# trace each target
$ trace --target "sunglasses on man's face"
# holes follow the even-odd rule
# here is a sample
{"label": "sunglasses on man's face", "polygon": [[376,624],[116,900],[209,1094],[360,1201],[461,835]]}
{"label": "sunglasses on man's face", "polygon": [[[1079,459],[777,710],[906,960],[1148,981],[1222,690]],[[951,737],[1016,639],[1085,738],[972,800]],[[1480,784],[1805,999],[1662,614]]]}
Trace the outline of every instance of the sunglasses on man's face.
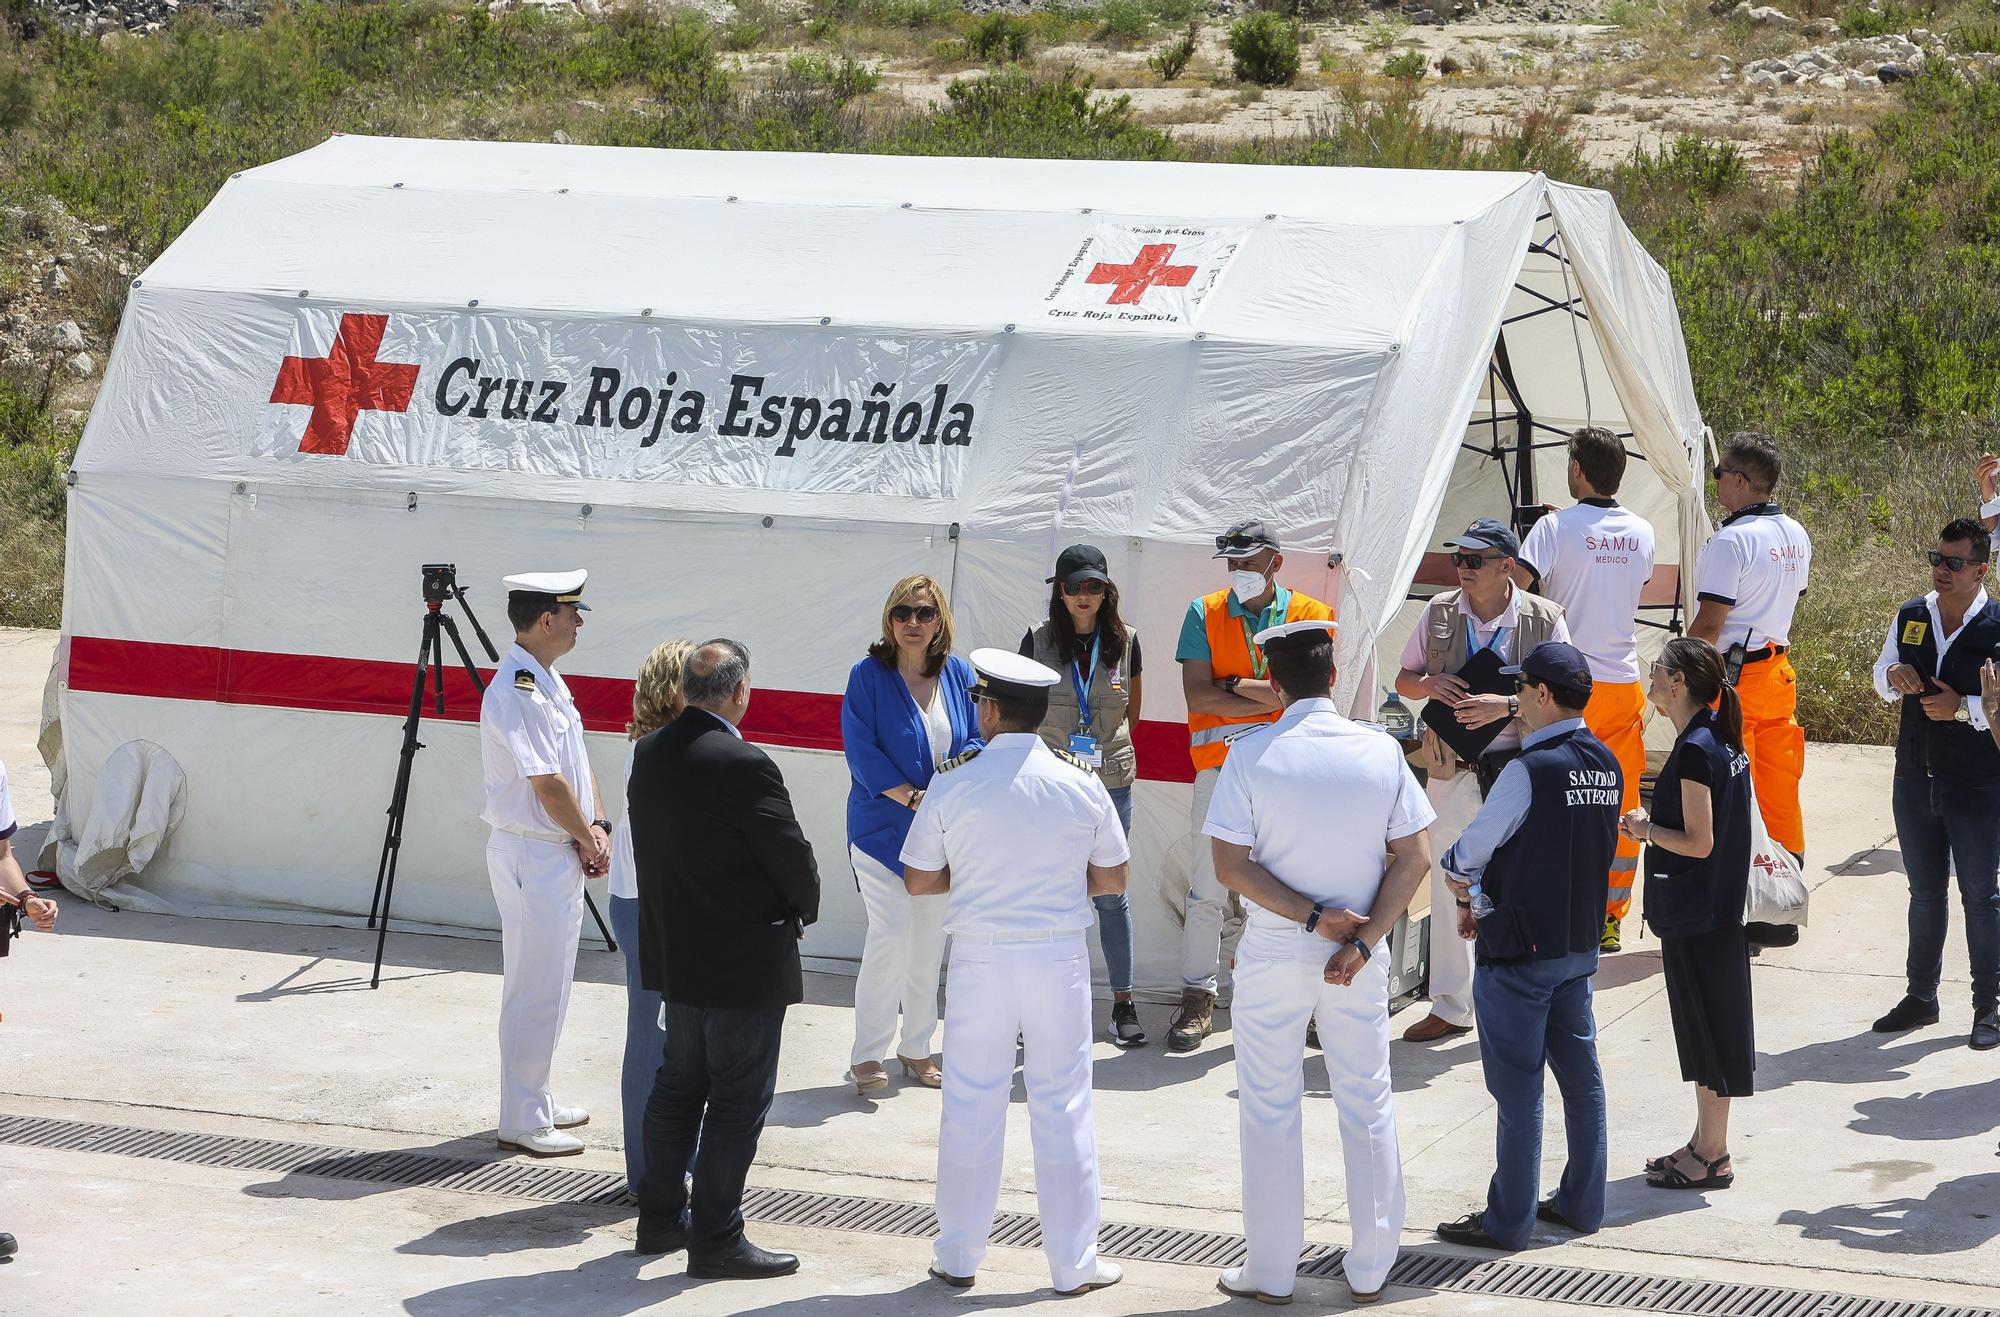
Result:
{"label": "sunglasses on man's face", "polygon": [[1963,570],[1970,565],[1976,565],[1976,560],[1961,555],[1946,555],[1938,550],[1927,551],[1926,556],[1930,565],[1934,567],[1942,565],[1955,573]]}
{"label": "sunglasses on man's face", "polygon": [[915,606],[911,605],[899,605],[891,609],[890,615],[893,622],[902,624],[914,621],[921,624],[929,624],[938,618],[938,608],[930,605]]}
{"label": "sunglasses on man's face", "polygon": [[1713,477],[1718,482],[1726,475],[1733,474],[1747,478],[1747,473],[1741,469],[1718,465],[1713,470]]}
{"label": "sunglasses on man's face", "polygon": [[1455,552],[1450,556],[1454,567],[1470,571],[1478,571],[1490,562],[1498,561],[1498,557],[1464,552]]}
{"label": "sunglasses on man's face", "polygon": [[1087,579],[1074,584],[1065,583],[1062,587],[1064,593],[1071,596],[1099,596],[1105,594],[1105,583],[1094,579]]}

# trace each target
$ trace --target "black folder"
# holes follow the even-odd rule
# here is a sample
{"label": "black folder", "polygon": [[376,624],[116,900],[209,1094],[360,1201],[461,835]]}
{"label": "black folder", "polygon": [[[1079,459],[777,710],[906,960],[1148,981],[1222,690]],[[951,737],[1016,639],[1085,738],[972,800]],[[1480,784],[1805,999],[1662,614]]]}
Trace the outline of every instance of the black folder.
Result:
{"label": "black folder", "polygon": [[[1457,721],[1455,710],[1442,700],[1433,698],[1426,703],[1420,718],[1464,763],[1474,763],[1511,723],[1504,718],[1479,728],[1468,728]],[[1490,648],[1476,653],[1455,675],[1466,683],[1471,693],[1509,695],[1516,693],[1516,676],[1501,671],[1505,664],[1496,651]]]}

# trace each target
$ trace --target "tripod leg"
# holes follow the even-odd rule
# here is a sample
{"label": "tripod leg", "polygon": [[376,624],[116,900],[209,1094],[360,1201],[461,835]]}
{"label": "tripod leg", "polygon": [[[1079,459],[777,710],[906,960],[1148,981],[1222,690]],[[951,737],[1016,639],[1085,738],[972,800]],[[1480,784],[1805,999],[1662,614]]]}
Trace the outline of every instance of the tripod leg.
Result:
{"label": "tripod leg", "polygon": [[606,945],[607,951],[614,952],[618,951],[618,945],[612,935],[605,921],[586,888],[584,898],[587,907],[595,922]]}
{"label": "tripod leg", "polygon": [[367,927],[374,928],[378,910],[382,903],[386,882],[393,873],[395,853],[399,850],[411,768],[417,744],[416,738],[426,683],[425,655],[432,643],[431,615],[427,614],[414,678],[411,704],[404,728],[404,740],[400,755],[397,775],[388,812],[389,816]]}
{"label": "tripod leg", "polygon": [[476,692],[484,693],[485,685],[464,643],[453,619],[447,614],[441,614],[440,619],[442,627],[451,640]]}

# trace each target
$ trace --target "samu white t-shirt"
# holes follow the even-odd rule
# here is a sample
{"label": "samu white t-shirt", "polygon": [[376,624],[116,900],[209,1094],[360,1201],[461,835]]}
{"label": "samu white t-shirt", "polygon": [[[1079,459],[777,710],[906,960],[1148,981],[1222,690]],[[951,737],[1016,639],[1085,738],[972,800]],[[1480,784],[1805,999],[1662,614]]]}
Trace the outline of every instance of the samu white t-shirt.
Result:
{"label": "samu white t-shirt", "polygon": [[1635,618],[1642,591],[1654,570],[1655,538],[1652,526],[1641,517],[1608,499],[1578,503],[1541,517],[1530,530],[1518,559],[1538,575],[1539,592],[1562,606],[1573,645],[1586,657],[1593,680],[1617,684],[1639,681]]}

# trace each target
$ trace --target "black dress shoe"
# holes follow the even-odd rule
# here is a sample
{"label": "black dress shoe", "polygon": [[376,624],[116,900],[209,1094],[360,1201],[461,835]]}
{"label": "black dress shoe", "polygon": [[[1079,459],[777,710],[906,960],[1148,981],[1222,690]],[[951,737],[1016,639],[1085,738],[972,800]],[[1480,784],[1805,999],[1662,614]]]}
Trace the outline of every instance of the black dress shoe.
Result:
{"label": "black dress shoe", "polygon": [[1936,1000],[1924,1001],[1907,994],[1894,1008],[1874,1022],[1872,1028],[1874,1032],[1889,1033],[1900,1032],[1937,1023],[1940,1017]]}
{"label": "black dress shoe", "polygon": [[1746,941],[1755,946],[1770,947],[1789,947],[1797,944],[1800,936],[1797,925],[1764,923],[1755,921],[1744,924]]}
{"label": "black dress shoe", "polygon": [[1444,1242],[1503,1251],[1513,1251],[1489,1235],[1483,1228],[1483,1213],[1474,1211],[1456,1221],[1438,1224],[1435,1233]]}
{"label": "black dress shoe", "polygon": [[1972,1027],[1969,1044],[1973,1050],[1988,1050],[2000,1045],[2000,1013],[1993,1010],[1978,1013]]}
{"label": "black dress shoe", "polygon": [[18,1246],[15,1237],[8,1233],[0,1232],[0,1259],[10,1258],[18,1252]]}
{"label": "black dress shoe", "polygon": [[1538,1204],[1536,1214],[1539,1220],[1560,1226],[1578,1233],[1588,1233],[1583,1231],[1560,1212],[1556,1205],[1556,1197],[1552,1195]]}
{"label": "black dress shoe", "polygon": [[734,1253],[718,1258],[697,1260],[690,1257],[685,1274],[694,1279],[758,1279],[779,1277],[795,1273],[800,1268],[800,1259],[793,1254],[765,1250],[745,1240]]}
{"label": "black dress shoe", "polygon": [[680,1218],[663,1228],[654,1229],[642,1220],[638,1228],[635,1243],[635,1252],[644,1255],[668,1254],[681,1251],[687,1247],[689,1231],[688,1216],[684,1211]]}

